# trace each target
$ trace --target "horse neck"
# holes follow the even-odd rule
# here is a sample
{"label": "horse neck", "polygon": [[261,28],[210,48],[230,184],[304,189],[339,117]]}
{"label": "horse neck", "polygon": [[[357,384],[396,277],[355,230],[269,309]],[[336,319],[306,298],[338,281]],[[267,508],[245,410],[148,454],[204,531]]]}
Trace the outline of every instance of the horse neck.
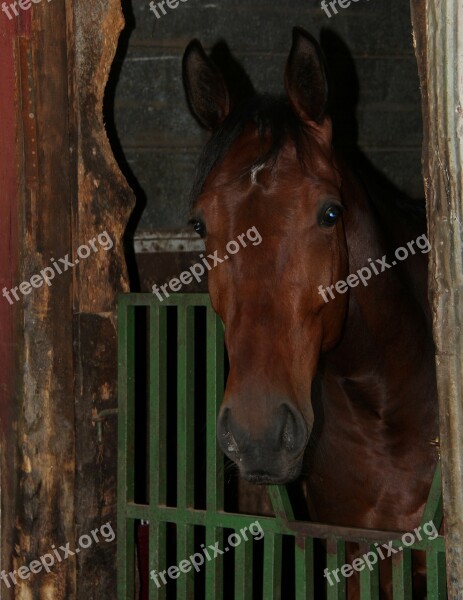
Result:
{"label": "horse neck", "polygon": [[[349,381],[351,386],[356,387],[356,382],[363,390],[369,383],[374,387],[382,386],[406,390],[414,379],[425,380],[433,388],[433,344],[426,312],[426,257],[418,252],[407,266],[407,260],[377,275],[373,274],[366,287],[361,284],[349,290],[348,306],[344,330],[338,345],[326,357],[328,369],[339,380]],[[362,186],[349,169],[344,167],[342,171],[344,200],[347,206],[344,219],[345,232],[349,257],[349,273],[356,273],[358,269],[369,265],[368,259],[381,259],[390,247],[391,231],[386,231],[384,223],[378,217]],[[409,233],[403,231],[397,240],[411,241],[425,231],[411,226]],[[416,295],[416,287],[421,285],[412,270],[419,270],[423,279],[420,294]],[[400,394],[394,391],[398,402]],[[427,367],[429,374],[423,376]],[[403,242],[394,247],[402,246]]]}

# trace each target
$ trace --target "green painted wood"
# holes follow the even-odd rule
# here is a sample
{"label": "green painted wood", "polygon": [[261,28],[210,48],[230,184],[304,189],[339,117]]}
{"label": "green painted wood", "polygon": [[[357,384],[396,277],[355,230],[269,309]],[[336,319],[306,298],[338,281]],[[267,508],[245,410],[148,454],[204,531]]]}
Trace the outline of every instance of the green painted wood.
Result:
{"label": "green painted wood", "polygon": [[346,579],[341,575],[340,570],[346,561],[346,554],[345,543],[343,540],[335,539],[327,539],[327,567],[329,576],[326,578],[327,600],[344,600],[346,596]]}
{"label": "green painted wood", "polygon": [[[177,508],[182,509],[194,507],[194,377],[194,307],[183,305],[178,305],[177,314]],[[177,564],[194,554],[194,526],[177,521]],[[178,577],[176,586],[178,600],[186,600],[194,596],[194,569]]]}
{"label": "green painted wood", "polygon": [[433,551],[432,549],[427,552],[426,562],[427,568],[427,584],[428,600],[447,600],[447,594],[446,570],[445,559],[445,553]]}
{"label": "green painted wood", "polygon": [[[379,566],[377,562],[371,566],[371,569],[367,566],[360,571],[360,600],[377,600],[379,597]],[[374,545],[370,545],[366,550],[366,552],[372,552],[376,553],[376,549]],[[355,578],[355,573],[351,576]]]}
{"label": "green painted wood", "polygon": [[393,555],[392,560],[393,588],[393,594],[394,600],[412,600],[412,561],[410,549],[405,549],[401,552]]}
{"label": "green painted wood", "polygon": [[166,309],[158,305],[150,306],[149,321],[149,434],[148,438],[149,450],[149,503],[151,507],[166,504],[166,476],[167,468],[166,445],[166,376],[166,343],[167,339],[166,318]]}
{"label": "green painted wood", "polygon": [[206,549],[211,557],[211,560],[207,560],[205,565],[206,573],[206,598],[220,598],[223,594],[223,556],[221,555],[213,558],[214,553],[210,547],[219,542],[219,548],[223,549],[223,531],[221,528],[213,527],[207,527],[206,534]]}
{"label": "green painted wood", "polygon": [[314,539],[309,537],[304,537],[298,536],[295,541],[295,566],[296,600],[315,600],[314,581]]}
{"label": "green painted wood", "polygon": [[193,307],[187,306],[179,306],[177,318],[177,505],[180,509],[194,506],[194,374],[194,316]]}
{"label": "green painted wood", "polygon": [[263,586],[263,597],[267,600],[280,600],[281,596],[281,581],[282,575],[281,571],[282,565],[282,536],[271,533],[267,533],[264,538]]}
{"label": "green painted wood", "polygon": [[206,432],[207,480],[207,489],[206,493],[208,510],[216,511],[223,509],[224,495],[224,457],[218,446],[216,431],[216,422],[223,396],[224,388],[224,343],[223,326],[212,308],[208,308],[206,322],[206,348],[207,356],[206,377],[207,395]]}
{"label": "green painted wood", "polygon": [[[168,566],[166,563],[166,524],[155,520],[151,520],[149,530],[149,555],[148,559],[149,569],[149,600],[164,600],[166,597],[167,588],[162,578],[161,573],[165,572]],[[168,581],[168,577],[164,574],[165,581]]]}
{"label": "green painted wood", "polygon": [[118,369],[119,402],[118,423],[118,483],[117,487],[118,519],[118,546],[117,550],[118,596],[119,600],[133,599],[135,592],[135,532],[134,521],[126,517],[128,502],[134,500],[134,418],[135,396],[135,331],[134,326],[135,312],[133,307],[127,304],[127,300],[120,300],[118,310]]}
{"label": "green painted wood", "polygon": [[[182,524],[177,524],[177,565],[179,565],[181,561],[189,559],[195,553],[194,542],[194,526]],[[194,585],[195,569],[193,568],[186,573],[181,573],[176,580],[177,600],[190,600],[194,598]]]}
{"label": "green painted wood", "polygon": [[[206,476],[206,503],[208,511],[215,512],[224,508],[224,457],[218,446],[216,434],[216,421],[223,395],[224,387],[224,350],[223,327],[221,322],[211,308],[207,308],[206,321],[206,351],[207,355],[206,376],[206,392],[207,396],[206,419],[206,458],[208,466]],[[220,598],[223,594],[223,556],[219,556],[213,560],[206,562],[206,598]],[[206,527],[206,547],[213,545],[218,541],[221,548],[223,539],[223,529],[213,526]]]}
{"label": "green painted wood", "polygon": [[441,464],[439,460],[436,466],[435,472],[427,502],[421,520],[421,526],[431,521],[432,521],[437,529],[439,529],[442,523],[443,515],[442,489],[441,468]]}
{"label": "green painted wood", "polygon": [[[172,296],[161,303],[151,294],[124,295],[119,302],[118,323],[119,347],[118,520],[118,600],[133,600],[135,576],[135,523],[140,519],[149,520],[149,569],[157,574],[157,582],[162,584],[159,574],[173,565],[166,565],[166,523],[175,523],[177,534],[177,563],[202,550],[194,547],[194,531],[197,526],[206,527],[206,545],[223,544],[223,529],[231,529],[237,532],[255,522],[256,517],[223,512],[224,501],[223,458],[216,441],[216,420],[223,393],[224,344],[222,324],[211,308],[208,296],[201,294],[181,294]],[[297,600],[314,599],[314,571],[313,550],[315,537],[327,540],[327,567],[329,571],[342,568],[346,559],[345,542],[386,541],[387,532],[376,532],[374,538],[368,530],[335,528],[318,524],[303,524],[295,521],[286,486],[269,486],[268,491],[276,517],[257,517],[264,532],[264,598],[281,598],[282,535],[295,536],[295,583]],[[149,505],[137,505],[134,500],[135,312],[135,306],[149,307],[149,466]],[[208,466],[206,484],[206,510],[197,509],[194,504],[194,311],[197,306],[206,307],[206,354],[206,457]],[[177,368],[177,506],[166,506],[166,380],[167,306],[176,306],[178,313]],[[393,568],[394,598],[405,600],[411,597],[411,548],[427,551],[429,599],[445,599],[445,539],[439,535],[435,540],[419,539],[408,549],[394,557]],[[252,565],[253,543],[250,538],[229,551],[235,554],[235,599],[242,600],[253,597]],[[223,557],[205,560],[206,599],[223,597]],[[421,525],[431,520],[439,527],[442,508],[440,485],[440,468],[434,478]],[[196,572],[192,569],[188,574],[181,573],[175,582],[177,599],[184,600],[195,597],[194,580]],[[378,598],[378,578],[376,569],[370,573],[361,573],[361,599]],[[339,583],[332,574],[333,587],[327,584],[327,600],[346,598],[346,580],[338,570]],[[150,578],[149,600],[165,598],[167,588]],[[387,539],[396,539],[393,547],[399,547],[398,533],[391,533]]]}
{"label": "green painted wood", "polygon": [[[234,513],[225,513],[221,511],[214,513],[198,509],[191,509],[181,510],[174,507],[159,506],[150,510],[146,505],[127,503],[127,516],[136,519],[147,519],[153,510],[157,519],[169,522],[183,522],[203,526],[210,525],[225,528],[240,528],[254,523],[257,517],[250,515],[238,515]],[[329,539],[335,535],[355,543],[363,543],[367,540],[374,541],[371,530],[356,528],[349,529],[302,521],[279,521],[273,517],[259,517],[259,522],[264,526],[266,531],[295,536],[303,535],[321,539]],[[425,550],[431,547],[437,551],[445,551],[445,539],[440,536],[430,542],[424,543],[424,540],[414,544],[410,548],[420,550]],[[377,537],[379,542],[387,541],[385,537],[386,531]],[[389,532],[389,537],[396,536],[398,532]]]}
{"label": "green painted wood", "polygon": [[154,305],[150,307],[149,318],[149,434],[148,438],[149,450],[149,474],[148,478],[149,488],[150,525],[149,532],[149,555],[148,559],[149,571],[153,576],[149,581],[149,600],[164,600],[166,596],[166,587],[159,573],[165,571],[168,566],[166,562],[166,524],[157,520],[152,510],[156,506],[166,503],[166,478],[167,468],[166,445],[166,387],[167,383],[166,346],[167,337],[166,308],[160,305]]}
{"label": "green painted wood", "polygon": [[[253,571],[252,567],[253,553],[253,546],[251,541],[245,542],[247,541],[242,540],[238,530],[236,534],[241,539],[241,543],[234,548],[235,558],[235,600],[253,600]],[[229,544],[227,547],[231,549]]]}
{"label": "green painted wood", "polygon": [[294,516],[293,511],[286,487],[284,486],[271,485],[267,487],[275,517],[286,521],[294,520]]}

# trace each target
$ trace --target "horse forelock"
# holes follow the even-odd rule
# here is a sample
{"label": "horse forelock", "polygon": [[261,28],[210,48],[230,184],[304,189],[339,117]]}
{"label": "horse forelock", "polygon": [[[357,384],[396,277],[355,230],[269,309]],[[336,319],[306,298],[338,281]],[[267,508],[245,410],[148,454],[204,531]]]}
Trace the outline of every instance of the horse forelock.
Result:
{"label": "horse forelock", "polygon": [[267,163],[274,164],[278,157],[285,143],[289,139],[295,146],[297,155],[301,163],[303,162],[303,126],[291,109],[286,99],[266,96],[256,96],[254,99],[234,109],[220,127],[214,132],[202,151],[190,195],[190,202],[192,206],[200,194],[209,175],[213,169],[221,163],[231,146],[244,132],[248,125],[255,127],[258,133],[260,145],[260,153],[247,167],[242,175],[250,174],[251,180]]}

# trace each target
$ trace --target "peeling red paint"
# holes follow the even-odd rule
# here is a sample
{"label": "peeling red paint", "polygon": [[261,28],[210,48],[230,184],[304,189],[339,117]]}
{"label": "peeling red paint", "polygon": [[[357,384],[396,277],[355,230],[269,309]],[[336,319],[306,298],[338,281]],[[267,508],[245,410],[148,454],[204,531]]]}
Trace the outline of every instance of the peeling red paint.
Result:
{"label": "peeling red paint", "polygon": [[[0,95],[0,117],[2,125],[0,139],[0,292],[5,286],[9,289],[15,285],[19,258],[18,244],[19,240],[18,205],[19,171],[18,132],[17,128],[18,100],[16,58],[17,22],[3,19],[0,35],[0,80],[2,84],[2,91]],[[10,305],[6,298],[0,295],[0,426],[3,436],[10,432],[12,417],[12,402],[14,387],[14,363],[17,345],[15,326],[15,305]]]}

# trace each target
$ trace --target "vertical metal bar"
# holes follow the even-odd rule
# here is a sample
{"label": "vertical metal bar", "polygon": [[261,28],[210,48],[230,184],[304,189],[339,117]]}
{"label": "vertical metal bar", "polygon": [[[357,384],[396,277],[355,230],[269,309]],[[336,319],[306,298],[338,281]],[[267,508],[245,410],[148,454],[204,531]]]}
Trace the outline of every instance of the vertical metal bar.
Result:
{"label": "vertical metal bar", "polygon": [[295,570],[296,600],[315,600],[314,581],[314,542],[313,538],[300,537],[296,537],[295,542]]}
{"label": "vertical metal bar", "polygon": [[[178,564],[187,559],[195,553],[194,548],[194,526],[183,523],[176,523],[177,535],[177,564]],[[177,580],[177,600],[189,600],[194,598],[195,569],[191,569],[186,573],[182,573]]]}
{"label": "vertical metal bar", "polygon": [[166,598],[166,588],[160,573],[166,570],[167,566],[166,561],[166,546],[167,542],[166,537],[166,523],[156,520],[151,519],[149,525],[149,577],[148,581],[149,589],[149,600],[162,600]]}
{"label": "vertical metal bar", "polygon": [[327,539],[327,564],[328,574],[326,578],[327,580],[327,600],[344,600],[346,597],[346,580],[340,573],[340,569],[345,563],[346,558],[345,543],[343,540],[333,539]]}
{"label": "vertical metal bar", "polygon": [[209,554],[212,558],[205,563],[205,585],[206,587],[205,598],[222,598],[224,594],[223,585],[223,556],[221,555],[214,557],[212,552],[209,546],[213,546],[219,541],[219,548],[223,549],[223,529],[209,525],[206,528],[206,548]]}
{"label": "vertical metal bar", "polygon": [[135,597],[135,536],[134,521],[127,518],[127,502],[134,500],[134,409],[135,387],[135,359],[134,352],[135,346],[134,307],[127,304],[125,300],[120,300],[118,308],[118,361],[119,365],[118,384],[118,478],[118,544],[117,549],[118,597],[122,599]]}
{"label": "vertical metal bar", "polygon": [[294,514],[291,503],[286,486],[270,485],[267,487],[273,510],[277,519],[292,520],[294,519]]}
{"label": "vertical metal bar", "polygon": [[264,538],[263,590],[263,598],[266,600],[279,600],[281,597],[282,561],[282,535],[267,532]]}
{"label": "vertical metal bar", "polygon": [[166,363],[167,345],[167,335],[166,308],[159,305],[154,305],[150,307],[149,322],[149,469],[150,473],[149,480],[149,489],[150,507],[155,507],[166,504],[166,472],[167,468],[166,453],[166,398],[167,390],[166,385],[167,367]]}
{"label": "vertical metal bar", "polygon": [[[207,396],[206,419],[206,459],[207,463],[206,484],[206,496],[207,516],[215,515],[218,510],[223,510],[224,502],[224,458],[218,447],[216,433],[216,421],[223,395],[224,387],[224,351],[223,326],[218,316],[208,306],[206,317],[206,392]],[[223,559],[221,555],[213,560],[206,563],[206,598],[218,598],[223,597]],[[223,530],[206,523],[206,546],[222,539],[223,535]]]}
{"label": "vertical metal bar", "polygon": [[[295,519],[293,510],[286,486],[272,485],[267,487],[268,492],[276,519],[278,522],[286,521]],[[274,568],[278,570],[280,587],[282,575],[281,570],[281,545],[282,541],[280,538],[280,554],[278,557],[278,563],[276,563]],[[282,591],[279,587],[279,593]],[[264,598],[266,597],[264,593]]]}
{"label": "vertical metal bar", "polygon": [[166,524],[158,520],[156,516],[156,508],[166,503],[167,484],[166,477],[167,466],[166,453],[167,431],[166,415],[167,389],[166,385],[167,369],[166,359],[167,355],[167,335],[166,308],[157,304],[150,306],[149,319],[149,440],[149,499],[150,515],[149,538],[149,572],[154,574],[149,580],[149,600],[163,600],[166,595],[166,589],[158,573],[166,569]]}
{"label": "vertical metal bar", "polygon": [[178,323],[177,376],[177,440],[178,446],[177,469],[177,480],[178,484],[177,495],[177,505],[180,510],[189,507],[193,507],[194,501],[194,312],[194,308],[187,306],[178,306]]}
{"label": "vertical metal bar", "polygon": [[412,557],[411,550],[405,549],[399,553],[393,555],[392,560],[393,588],[393,594],[394,600],[412,600]]}
{"label": "vertical metal bar", "polygon": [[[189,508],[194,508],[194,472],[195,468],[194,451],[194,307],[180,304],[177,310],[177,340],[178,344],[177,353],[177,484],[177,508],[179,516]],[[184,560],[194,553],[194,526],[182,523],[181,518],[177,525],[177,562]],[[177,600],[186,600],[194,596],[194,571],[192,570],[177,579]]]}
{"label": "vertical metal bar", "polygon": [[431,549],[428,550],[426,555],[427,571],[427,596],[428,600],[447,600],[446,572],[445,553],[435,551]]}
{"label": "vertical metal bar", "polygon": [[235,534],[242,541],[239,545],[235,547],[235,600],[252,600],[253,596],[253,571],[252,567],[253,559],[253,543],[251,539],[244,541],[239,534]]}
{"label": "vertical metal bar", "polygon": [[426,505],[421,520],[421,526],[431,521],[438,530],[441,525],[443,516],[442,480],[441,479],[441,464],[438,460]]}
{"label": "vertical metal bar", "polygon": [[208,306],[207,313],[207,345],[206,349],[207,355],[207,433],[206,445],[207,461],[207,508],[212,511],[223,510],[224,488],[223,469],[224,465],[222,452],[218,448],[216,434],[216,421],[224,391],[224,351],[223,326],[218,316]]}
{"label": "vertical metal bar", "polygon": [[[371,568],[365,567],[360,573],[360,600],[377,600],[379,597],[379,566],[377,561]],[[376,554],[376,549],[374,545],[366,546],[365,552],[372,552]]]}

